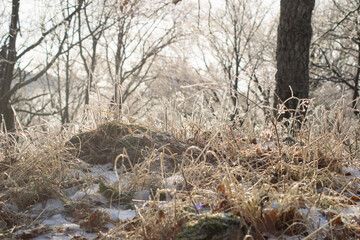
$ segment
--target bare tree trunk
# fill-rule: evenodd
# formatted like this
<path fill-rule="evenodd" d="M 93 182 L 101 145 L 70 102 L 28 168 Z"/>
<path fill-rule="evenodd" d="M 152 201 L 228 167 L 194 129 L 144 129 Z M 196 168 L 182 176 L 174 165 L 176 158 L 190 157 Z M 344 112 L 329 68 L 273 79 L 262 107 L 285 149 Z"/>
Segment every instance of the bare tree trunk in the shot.
<path fill-rule="evenodd" d="M 23 50 L 17 54 L 16 43 L 19 30 L 19 14 L 20 0 L 12 0 L 12 8 L 9 32 L 5 35 L 0 37 L 4 42 L 0 54 L 0 116 L 0 124 L 4 119 L 7 129 L 10 130 L 15 127 L 15 120 L 11 105 L 12 104 L 11 99 L 18 90 L 36 81 L 46 73 L 63 52 L 63 45 L 68 36 L 68 32 L 64 30 L 64 34 L 56 52 L 49 62 L 47 62 L 43 68 L 37 71 L 35 75 L 26 79 L 17 79 L 14 71 L 17 61 L 27 54 L 31 54 L 32 50 L 40 45 L 46 37 L 53 33 L 61 26 L 70 22 L 71 22 L 72 18 L 77 12 L 82 10 L 83 0 L 79 0 L 75 10 L 61 21 L 42 33 L 35 42 L 25 46 L 29 42 L 25 41 L 25 44 L 17 48 Z"/>
<path fill-rule="evenodd" d="M 84 9 L 84 19 L 88 30 L 91 37 L 92 45 L 92 51 L 86 50 L 88 51 L 82 51 L 87 49 L 83 46 L 82 39 L 83 38 L 81 32 L 82 26 L 81 22 L 82 18 L 81 11 L 78 12 L 78 26 L 79 48 L 79 52 L 82 59 L 87 76 L 86 86 L 85 91 L 85 105 L 88 105 L 90 101 L 90 93 L 92 89 L 94 74 L 97 62 L 97 49 L 99 41 L 107 27 L 107 23 L 109 18 L 109 13 L 105 12 L 104 6 L 101 10 L 101 16 L 99 20 L 95 20 L 97 24 L 93 28 L 91 23 L 94 23 L 94 20 L 90 19 L 90 17 L 87 13 L 86 9 Z M 88 65 L 85 52 L 89 53 L 86 55 L 90 58 L 90 62 Z M 106 5 L 106 0 L 104 0 L 103 4 Z"/>
<path fill-rule="evenodd" d="M 88 105 L 90 100 L 90 92 L 92 87 L 93 81 L 93 75 L 95 70 L 96 64 L 96 52 L 97 48 L 98 38 L 94 37 L 92 37 L 93 42 L 92 45 L 92 54 L 91 59 L 90 70 L 88 73 L 88 79 L 85 92 L 85 104 Z"/>
<path fill-rule="evenodd" d="M 359 89 L 360 68 L 360 32 L 359 26 L 360 24 L 358 19 L 357 17 L 356 22 L 357 37 L 355 41 L 357 46 L 357 67 L 356 74 L 354 80 L 354 87 L 353 91 L 352 104 L 353 110 L 355 115 L 360 116 L 360 112 L 358 108 Z M 360 10 L 357 10 L 357 15 L 360 16 Z"/>
<path fill-rule="evenodd" d="M 65 58 L 65 103 L 64 110 L 63 112 L 61 122 L 62 120 L 62 125 L 63 125 L 70 122 L 69 113 L 69 107 L 70 89 L 70 80 L 71 82 L 70 75 L 70 54 L 71 53 L 67 52 Z"/>
<path fill-rule="evenodd" d="M 235 119 L 238 117 L 239 113 L 239 104 L 240 96 L 238 92 L 239 79 L 240 75 L 241 67 L 241 61 L 242 55 L 241 57 L 240 50 L 241 38 L 238 34 L 239 29 L 238 31 L 237 21 L 234 21 L 233 25 L 234 31 L 233 42 L 234 40 L 234 47 L 233 49 L 235 57 L 235 74 L 234 83 L 232 83 L 231 75 L 230 77 L 230 86 L 231 84 L 230 94 L 234 108 L 234 112 L 230 115 L 230 120 L 234 125 L 235 123 Z"/>
<path fill-rule="evenodd" d="M 19 10 L 20 0 L 12 0 L 12 7 L 11 20 L 8 39 L 8 46 L 6 46 L 6 41 L 2 49 L 2 53 L 0 57 L 0 66 L 1 70 L 0 81 L 0 98 L 4 97 L 6 93 L 10 90 L 13 78 L 13 74 L 14 68 L 16 61 L 16 41 L 18 30 L 17 26 L 19 21 Z M 6 127 L 9 130 L 13 129 L 15 124 L 13 113 L 10 104 L 10 97 L 5 97 L 0 102 L 0 114 L 4 116 L 0 118 L 0 124 L 4 118 Z"/>
<path fill-rule="evenodd" d="M 278 30 L 277 50 L 276 55 L 277 62 L 276 85 L 274 103 L 275 110 L 277 108 L 279 103 L 285 102 L 285 106 L 288 111 L 280 114 L 279 119 L 288 118 L 291 116 L 293 111 L 298 108 L 299 100 L 309 98 L 309 52 L 312 34 L 311 20 L 313 8 L 315 4 L 315 0 L 281 0 L 280 20 Z M 306 107 L 300 114 L 295 114 L 299 117 L 302 117 L 306 112 Z"/>
<path fill-rule="evenodd" d="M 357 43 L 358 49 L 358 56 L 357 60 L 358 68 L 357 68 L 355 77 L 354 82 L 354 87 L 353 91 L 352 104 L 353 110 L 355 115 L 359 116 L 360 114 L 360 110 L 359 112 L 357 101 L 358 103 L 359 93 L 359 87 L 360 69 L 360 42 Z"/>
<path fill-rule="evenodd" d="M 119 23 L 119 28 L 117 36 L 117 46 L 115 56 L 115 77 L 114 92 L 113 101 L 115 109 L 115 119 L 119 118 L 122 106 L 123 100 L 122 102 L 121 90 L 121 86 L 123 83 L 123 70 L 121 65 L 123 64 L 124 56 L 124 25 L 123 23 Z"/>
<path fill-rule="evenodd" d="M 61 114 L 62 116 L 61 123 L 62 121 L 62 126 L 63 128 L 65 123 L 66 124 L 70 122 L 69 102 L 70 96 L 71 75 L 70 70 L 70 51 L 69 49 L 65 54 L 65 104 L 63 113 Z M 65 11 L 68 15 L 69 13 L 69 0 L 67 0 L 66 5 L 66 6 L 67 7 Z M 70 39 L 68 38 L 67 40 L 68 50 L 69 48 L 72 43 L 72 39 Z M 69 22 L 67 27 L 70 29 L 71 27 Z"/>

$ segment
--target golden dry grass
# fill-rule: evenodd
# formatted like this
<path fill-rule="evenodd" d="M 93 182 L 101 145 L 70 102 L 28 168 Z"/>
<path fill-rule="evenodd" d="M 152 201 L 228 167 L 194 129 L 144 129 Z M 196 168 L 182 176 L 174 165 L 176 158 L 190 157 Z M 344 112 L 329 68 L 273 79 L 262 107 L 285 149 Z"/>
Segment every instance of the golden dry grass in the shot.
<path fill-rule="evenodd" d="M 142 155 L 140 160 L 127 165 L 126 180 L 115 183 L 112 187 L 122 192 L 132 193 L 144 189 L 151 189 L 153 200 L 142 205 L 133 204 L 138 216 L 130 221 L 119 222 L 115 228 L 105 233 L 99 234 L 100 239 L 179 239 L 189 233 L 184 231 L 200 224 L 206 229 L 207 220 L 218 227 L 216 221 L 210 218 L 216 216 L 229 217 L 234 216 L 238 224 L 224 231 L 219 231 L 219 236 L 211 238 L 206 237 L 197 239 L 262 239 L 285 236 L 312 239 L 356 239 L 360 231 L 360 219 L 341 216 L 341 210 L 353 206 L 359 207 L 359 176 L 353 176 L 348 168 L 359 169 L 359 121 L 351 118 L 340 106 L 331 111 L 315 109 L 309 113 L 308 119 L 293 140 L 285 142 L 288 130 L 280 123 L 270 124 L 257 130 L 251 129 L 251 124 L 245 122 L 242 128 L 235 130 L 227 123 L 220 123 L 207 129 L 200 124 L 191 122 L 182 128 L 170 129 L 177 136 L 166 145 L 135 145 L 138 152 L 147 149 L 147 153 Z M 0 198 L 3 207 L 7 204 L 16 203 L 19 208 L 25 209 L 47 198 L 62 198 L 66 201 L 63 191 L 73 186 L 84 184 L 92 179 L 77 178 L 74 172 L 85 159 L 80 160 L 71 148 L 79 148 L 80 141 L 73 147 L 66 141 L 71 137 L 58 134 L 50 134 L 37 131 L 17 132 L 17 141 L 10 139 L 8 135 L 2 134 Z M 16 213 L 3 210 L 0 215 L 0 220 L 7 224 L 3 234 L 10 229 L 32 220 L 19 218 Z M 112 156 L 112 161 L 131 158 L 134 152 L 122 145 L 124 151 L 116 157 Z M 168 190 L 165 181 L 169 176 L 180 176 L 181 182 L 173 182 L 178 186 Z M 107 136 L 104 125 L 98 127 L 102 132 L 99 136 Z M 319 225 L 320 218 L 327 219 L 325 225 Z M 172 168 L 166 167 L 166 161 L 173 161 Z M 146 132 L 148 128 L 142 127 L 140 132 Z M 187 148 L 179 149 L 180 143 Z M 134 134 L 129 131 L 124 135 Z"/>

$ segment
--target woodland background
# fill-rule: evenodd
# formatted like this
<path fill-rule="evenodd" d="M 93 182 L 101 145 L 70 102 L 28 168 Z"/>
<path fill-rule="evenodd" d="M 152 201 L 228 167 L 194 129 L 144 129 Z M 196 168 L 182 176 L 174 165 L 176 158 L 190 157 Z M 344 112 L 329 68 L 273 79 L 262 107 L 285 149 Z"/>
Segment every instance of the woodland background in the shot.
<path fill-rule="evenodd" d="M 181 1 L 111 0 L 23 1 L 14 9 L 16 1 L 5 0 L 0 15 L 0 111 L 5 120 L 7 129 L 15 128 L 17 123 L 23 126 L 39 125 L 46 130 L 48 124 L 65 127 L 70 122 L 84 123 L 89 120 L 88 110 L 95 110 L 108 120 L 125 116 L 134 120 L 150 120 L 164 127 L 171 118 L 189 119 L 198 118 L 208 121 L 229 119 L 241 125 L 242 119 L 251 118 L 255 125 L 264 121 L 264 112 L 254 107 L 254 103 L 270 110 L 273 106 L 273 100 L 275 84 L 277 32 L 279 13 L 279 1 L 234 0 L 210 1 Z M 360 58 L 360 5 L 358 0 L 323 0 L 316 2 L 312 19 L 313 33 L 310 52 L 310 99 L 328 109 L 334 101 L 343 96 L 357 115 L 356 103 L 359 96 Z M 167 113 L 177 113 L 176 117 Z M 11 34 L 16 28 L 17 34 Z"/>

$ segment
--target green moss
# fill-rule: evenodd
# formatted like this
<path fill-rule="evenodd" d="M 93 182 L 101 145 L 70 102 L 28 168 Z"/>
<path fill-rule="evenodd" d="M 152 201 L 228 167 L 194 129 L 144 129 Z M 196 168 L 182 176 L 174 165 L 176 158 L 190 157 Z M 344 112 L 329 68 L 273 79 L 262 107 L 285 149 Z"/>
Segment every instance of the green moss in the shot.
<path fill-rule="evenodd" d="M 199 219 L 198 221 L 188 224 L 178 233 L 177 238 L 178 240 L 184 239 L 208 240 L 213 239 L 214 236 L 221 234 L 229 230 L 234 228 L 239 229 L 244 226 L 243 221 L 239 218 L 235 216 L 231 215 L 223 215 L 217 214 L 219 215 L 209 215 Z"/>

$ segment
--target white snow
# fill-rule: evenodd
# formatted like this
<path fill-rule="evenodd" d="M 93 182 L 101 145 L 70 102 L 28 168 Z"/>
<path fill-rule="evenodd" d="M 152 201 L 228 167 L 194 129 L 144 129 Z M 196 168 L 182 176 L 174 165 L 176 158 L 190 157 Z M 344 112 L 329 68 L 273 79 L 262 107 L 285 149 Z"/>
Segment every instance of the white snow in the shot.
<path fill-rule="evenodd" d="M 181 188 L 182 184 L 183 186 L 184 181 L 183 177 L 179 174 L 176 174 L 167 178 L 165 184 L 168 187 L 166 188 L 173 189 L 177 189 Z"/>
<path fill-rule="evenodd" d="M 106 212 L 110 217 L 113 221 L 120 220 L 129 220 L 133 219 L 136 215 L 135 211 L 133 210 L 127 210 L 112 208 L 96 208 L 99 210 L 103 212 Z"/>
<path fill-rule="evenodd" d="M 134 199 L 141 200 L 149 200 L 150 198 L 150 191 L 148 190 L 141 190 L 143 191 L 136 192 L 134 196 Z"/>
<path fill-rule="evenodd" d="M 87 233 L 84 229 L 80 228 L 79 221 L 74 219 L 66 214 L 64 206 L 65 202 L 59 199 L 49 199 L 45 201 L 37 204 L 27 211 L 27 214 L 35 219 L 34 225 L 29 226 L 14 233 L 16 235 L 20 237 L 22 233 L 31 233 L 35 229 L 46 228 L 50 230 L 45 233 L 31 239 L 40 240 L 47 240 L 51 239 L 58 240 L 76 239 L 73 237 L 84 237 L 88 239 L 92 239 L 96 237 L 97 233 Z M 97 207 L 92 209 L 92 211 L 100 210 L 100 211 L 108 213 L 112 221 L 132 219 L 136 216 L 136 212 L 133 210 L 125 210 L 115 206 L 105 207 L 104 206 L 109 206 L 108 201 L 103 195 L 98 192 L 99 188 L 99 184 L 94 184 L 83 189 L 78 188 L 80 187 L 73 187 L 65 190 L 65 195 L 70 200 L 76 200 L 80 201 L 85 200 L 101 204 L 104 207 Z M 81 174 L 86 178 L 86 174 L 90 174 L 94 180 L 103 181 L 110 184 L 119 181 L 118 176 L 114 171 L 112 163 L 103 165 L 87 166 L 85 173 Z M 140 195 L 144 198 L 150 194 L 141 191 Z M 115 226 L 109 223 L 107 225 L 110 229 Z M 120 183 L 124 181 L 124 179 L 120 179 Z"/>
<path fill-rule="evenodd" d="M 113 163 L 108 163 L 104 165 L 96 165 L 88 168 L 89 171 L 93 178 L 101 178 L 105 179 L 111 184 L 117 182 L 115 181 L 119 181 L 118 176 L 120 176 L 121 170 L 119 169 L 117 169 L 117 175 L 115 172 L 113 168 Z"/>
<path fill-rule="evenodd" d="M 57 226 L 61 226 L 70 224 L 71 225 L 76 225 L 74 224 L 73 224 L 65 219 L 63 215 L 59 214 L 57 214 L 53 216 L 44 220 L 42 223 L 42 224 L 47 225 Z"/>
<path fill-rule="evenodd" d="M 350 173 L 352 177 L 359 178 L 360 178 L 360 170 L 358 168 L 350 167 L 344 167 L 343 170 L 346 173 Z"/>
<path fill-rule="evenodd" d="M 37 204 L 32 208 L 33 211 L 42 210 L 40 211 L 47 210 L 64 210 L 63 203 L 60 199 L 49 199 L 45 201 Z"/>
<path fill-rule="evenodd" d="M 34 217 L 36 224 L 30 226 L 26 229 L 20 230 L 14 234 L 19 236 L 23 233 L 32 231 L 36 225 L 36 228 L 45 227 L 50 230 L 45 234 L 40 235 L 31 239 L 40 240 L 50 239 L 59 240 L 76 239 L 73 237 L 84 237 L 88 239 L 92 239 L 96 237 L 97 233 L 86 233 L 84 229 L 80 228 L 79 222 L 83 220 L 76 220 L 65 213 L 64 203 L 66 205 L 66 199 L 47 199 L 49 200 L 37 204 L 27 211 L 28 215 Z M 66 197 L 70 200 L 77 201 L 81 201 L 85 200 L 91 203 L 100 203 L 91 210 L 94 211 L 99 210 L 107 213 L 114 222 L 120 220 L 124 221 L 133 219 L 136 215 L 135 210 L 126 210 L 116 206 L 112 206 L 104 196 L 98 192 L 99 188 L 98 181 L 103 181 L 110 184 L 117 182 L 123 183 L 125 180 L 118 170 L 115 174 L 112 163 L 103 165 L 88 166 L 87 173 L 91 175 L 95 183 L 84 188 L 74 187 L 65 190 Z M 307 208 L 300 208 L 299 210 L 305 217 L 310 219 L 313 224 L 312 229 L 309 229 L 310 232 L 323 227 L 326 229 L 329 222 L 329 217 L 321 210 L 315 207 L 311 207 L 310 210 Z M 360 216 L 360 205 L 351 205 L 353 206 L 338 207 L 335 214 L 340 214 L 344 220 L 350 222 L 354 219 Z M 183 177 L 179 173 L 164 179 L 164 185 L 171 191 L 179 190 L 184 183 Z M 145 189 L 140 191 L 135 194 L 134 199 L 148 201 L 150 195 L 150 191 Z M 350 173 L 349 180 L 353 178 L 360 178 L 360 172 L 358 168 L 349 167 L 342 170 Z M 274 209 L 279 208 L 280 202 L 275 200 L 270 203 L 268 207 Z M 115 227 L 111 222 L 105 225 L 111 228 Z M 17 211 L 16 206 L 13 210 Z M 284 239 L 292 239 L 290 237 Z M 120 176 L 123 178 L 119 179 Z"/>

